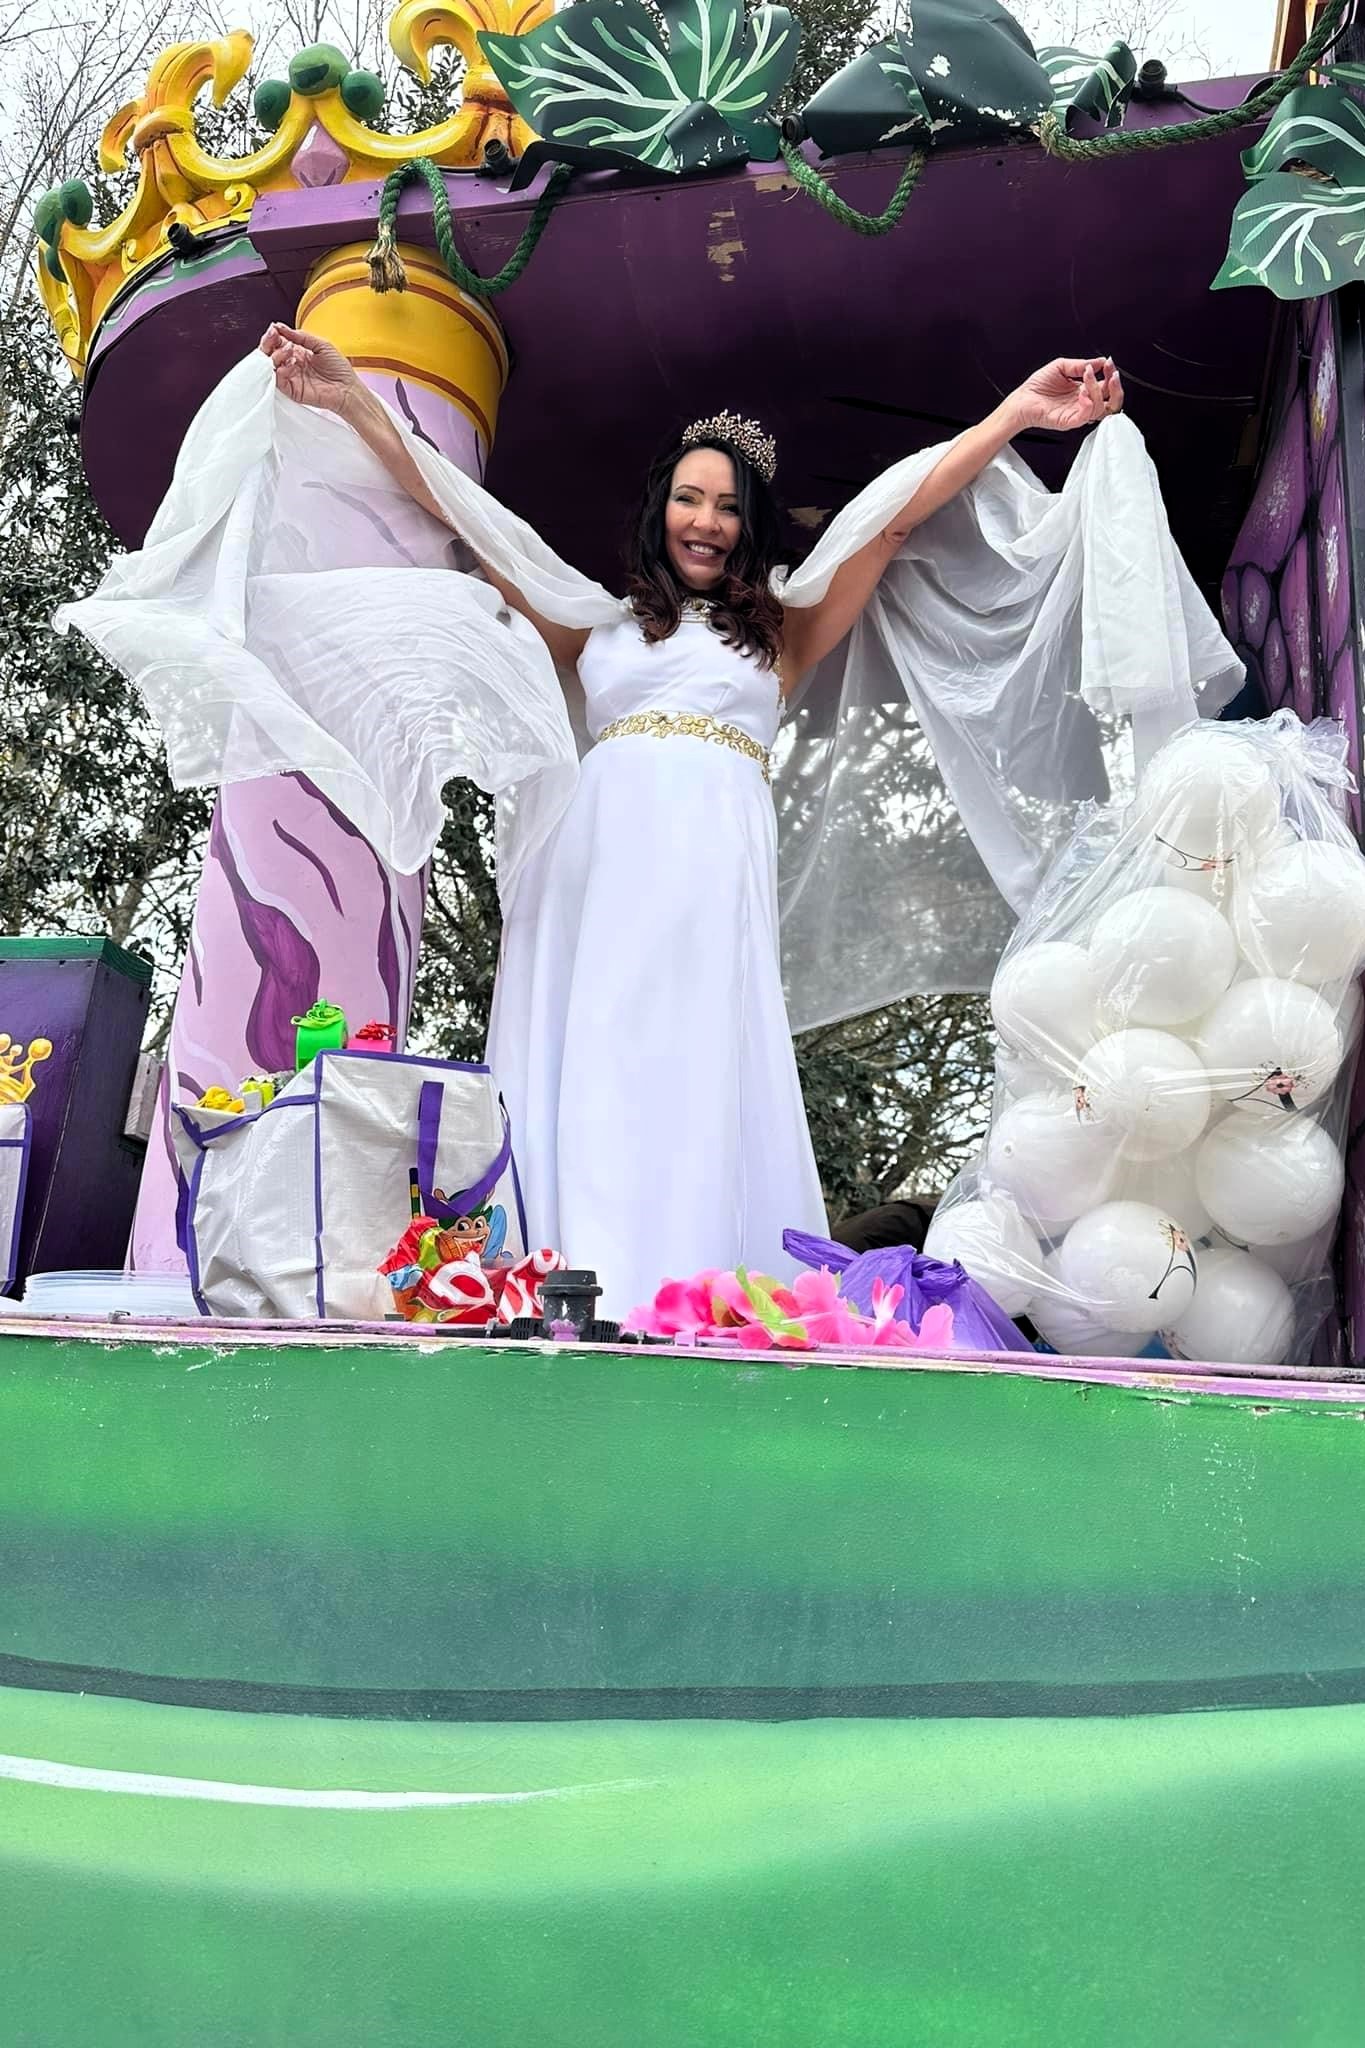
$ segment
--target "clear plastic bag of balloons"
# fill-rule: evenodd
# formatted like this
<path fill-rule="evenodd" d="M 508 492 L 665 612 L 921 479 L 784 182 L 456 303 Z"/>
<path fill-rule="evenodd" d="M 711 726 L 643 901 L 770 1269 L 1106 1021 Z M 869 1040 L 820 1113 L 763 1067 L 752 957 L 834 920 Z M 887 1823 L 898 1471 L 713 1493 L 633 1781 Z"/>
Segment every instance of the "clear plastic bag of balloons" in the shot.
<path fill-rule="evenodd" d="M 957 1259 L 1011 1317 L 1027 1317 L 1053 1350 L 1074 1355 L 1134 1356 L 1157 1345 L 1176 1358 L 1259 1365 L 1305 1362 L 1333 1296 L 1329 1270 L 1345 1185 L 1343 1154 L 1363 1003 L 1356 983 L 1365 965 L 1365 861 L 1343 813 L 1351 782 L 1341 728 L 1279 712 L 1265 722 L 1205 723 L 1180 732 L 1153 757 L 1130 804 L 1094 811 L 1062 853 L 1004 953 L 990 994 L 998 1047 L 992 1119 L 983 1153 L 941 1202 L 925 1248 L 932 1258 Z"/>

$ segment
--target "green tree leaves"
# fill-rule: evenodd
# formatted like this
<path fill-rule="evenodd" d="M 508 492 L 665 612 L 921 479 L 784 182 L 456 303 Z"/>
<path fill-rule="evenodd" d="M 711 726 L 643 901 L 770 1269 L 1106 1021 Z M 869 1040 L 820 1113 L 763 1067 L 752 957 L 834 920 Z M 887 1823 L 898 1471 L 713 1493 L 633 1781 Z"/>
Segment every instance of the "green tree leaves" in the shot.
<path fill-rule="evenodd" d="M 113 540 L 89 494 L 80 462 L 76 398 L 41 310 L 24 300 L 0 323 L 4 370 L 3 422 L 0 427 L 0 679 L 6 711 L 0 742 L 0 931 L 103 932 L 158 961 L 164 1002 L 183 952 L 209 801 L 202 792 L 176 792 L 166 774 L 161 741 L 131 687 L 76 636 L 56 636 L 49 621 L 60 602 L 93 587 L 110 556 Z"/>

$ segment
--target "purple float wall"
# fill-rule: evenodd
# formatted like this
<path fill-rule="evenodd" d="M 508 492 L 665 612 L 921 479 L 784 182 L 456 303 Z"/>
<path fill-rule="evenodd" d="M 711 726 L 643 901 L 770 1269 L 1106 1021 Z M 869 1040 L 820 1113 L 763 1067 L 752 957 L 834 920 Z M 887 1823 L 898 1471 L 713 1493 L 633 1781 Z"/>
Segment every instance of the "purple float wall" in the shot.
<path fill-rule="evenodd" d="M 1286 313 L 1271 390 L 1271 428 L 1251 505 L 1222 587 L 1226 628 L 1247 664 L 1251 687 L 1242 710 L 1293 708 L 1303 720 L 1326 715 L 1342 720 L 1348 735 L 1353 771 L 1361 778 L 1361 670 L 1356 618 L 1361 565 L 1355 561 L 1350 512 L 1352 498 L 1365 514 L 1365 458 L 1362 454 L 1365 391 L 1360 383 L 1359 304 L 1349 295 L 1310 302 Z M 1342 1364 L 1359 1360 L 1365 1336 L 1365 1063 L 1352 1102 L 1343 1226 L 1337 1261 L 1338 1314 L 1319 1342 L 1319 1362 Z M 1360 836 L 1361 797 L 1349 798 L 1349 818 Z"/>
<path fill-rule="evenodd" d="M 25 1048 L 36 1038 L 48 1038 L 52 1056 L 33 1070 L 32 1136 L 15 1295 L 30 1272 L 117 1268 L 123 1261 L 143 1164 L 143 1146 L 123 1135 L 148 1010 L 151 978 L 148 965 L 103 939 L 71 938 L 0 939 L 0 1029 Z"/>

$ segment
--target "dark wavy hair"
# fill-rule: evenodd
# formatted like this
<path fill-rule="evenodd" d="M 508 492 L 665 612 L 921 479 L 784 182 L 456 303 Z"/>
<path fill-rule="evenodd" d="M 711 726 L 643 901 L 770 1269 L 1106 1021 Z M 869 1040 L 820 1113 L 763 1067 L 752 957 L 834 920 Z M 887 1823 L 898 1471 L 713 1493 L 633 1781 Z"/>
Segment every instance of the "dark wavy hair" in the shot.
<path fill-rule="evenodd" d="M 770 573 L 781 557 L 780 518 L 772 489 L 737 449 L 709 438 L 692 446 L 714 449 L 730 458 L 734 466 L 741 532 L 723 578 L 711 594 L 711 624 L 727 645 L 773 669 L 782 652 L 782 607 L 769 588 Z M 629 551 L 627 596 L 647 642 L 656 643 L 671 637 L 680 624 L 683 604 L 695 594 L 678 577 L 666 549 L 666 513 L 677 465 L 688 449 L 676 437 L 651 466 Z"/>

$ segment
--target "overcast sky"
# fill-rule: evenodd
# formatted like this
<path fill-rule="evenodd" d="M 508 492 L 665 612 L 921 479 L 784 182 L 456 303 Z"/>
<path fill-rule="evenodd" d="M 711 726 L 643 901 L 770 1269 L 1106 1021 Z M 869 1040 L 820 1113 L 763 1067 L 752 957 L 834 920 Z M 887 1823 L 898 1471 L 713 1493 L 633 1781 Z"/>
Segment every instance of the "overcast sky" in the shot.
<path fill-rule="evenodd" d="M 1131 33 L 1127 22 L 1145 19 L 1159 24 L 1154 33 L 1143 38 L 1138 56 L 1172 55 L 1177 77 L 1183 68 L 1176 53 L 1191 47 L 1205 52 L 1214 70 L 1224 75 L 1255 72 L 1268 67 L 1277 10 L 1275 0 L 1168 0 L 1095 0 L 1092 7 L 1078 0 L 1022 0 L 1005 0 L 1005 5 L 1017 8 L 1036 44 L 1053 34 L 1068 43 L 1079 28 L 1082 47 L 1089 47 L 1086 37 L 1089 16 L 1096 22 L 1117 18 L 1122 35 Z M 800 14 L 799 0 L 794 0 L 795 11 Z"/>
<path fill-rule="evenodd" d="M 1212 54 L 1229 60 L 1235 70 L 1255 71 L 1265 67 L 1270 56 L 1276 13 L 1275 0 L 1192 0 L 1179 11 L 1190 20 L 1190 33 L 1208 46 Z"/>

